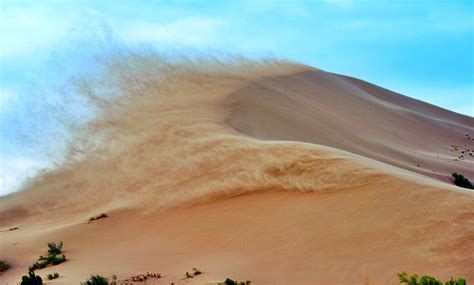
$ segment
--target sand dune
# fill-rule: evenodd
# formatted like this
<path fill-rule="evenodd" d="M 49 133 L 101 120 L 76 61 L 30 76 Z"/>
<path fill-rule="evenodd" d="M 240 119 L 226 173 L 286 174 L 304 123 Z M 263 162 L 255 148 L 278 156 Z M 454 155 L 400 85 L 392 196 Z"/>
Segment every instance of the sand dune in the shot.
<path fill-rule="evenodd" d="M 260 139 L 301 141 L 329 146 L 355 153 L 448 182 L 454 170 L 474 176 L 474 157 L 470 155 L 473 147 L 472 141 L 467 139 L 466 134 L 471 136 L 474 131 L 474 118 L 461 115 L 403 96 L 359 80 L 317 70 L 309 70 L 293 74 L 276 77 L 254 83 L 232 94 L 229 99 L 235 110 L 228 120 L 236 130 Z"/>
<path fill-rule="evenodd" d="M 202 284 L 230 277 L 261 284 L 396 284 L 396 273 L 402 271 L 436 274 L 443 278 L 462 274 L 472 283 L 474 258 L 467 252 L 474 252 L 474 192 L 447 184 L 451 172 L 458 171 L 474 179 L 474 158 L 467 153 L 460 160 L 461 151 L 474 150 L 474 142 L 465 138 L 466 133 L 474 137 L 474 120 L 348 77 L 325 72 L 302 65 L 282 62 L 242 63 L 235 65 L 215 64 L 205 69 L 192 65 L 153 65 L 153 59 L 133 57 L 121 70 L 119 82 L 113 81 L 125 95 L 111 102 L 89 93 L 103 108 L 103 114 L 78 135 L 66 164 L 37 178 L 22 191 L 0 198 L 0 228 L 19 226 L 20 230 L 0 232 L 0 258 L 8 260 L 14 266 L 0 277 L 1 283 L 14 284 L 43 250 L 46 242 L 63 240 L 68 261 L 56 267 L 37 271 L 43 275 L 53 270 L 61 273 L 58 284 L 75 284 L 92 274 L 117 275 L 121 278 L 148 271 L 162 273 L 165 277 L 156 284 Z M 199 267 L 205 274 L 186 282 L 180 278 L 193 267 Z M 88 224 L 87 218 L 105 211 L 110 217 Z"/>

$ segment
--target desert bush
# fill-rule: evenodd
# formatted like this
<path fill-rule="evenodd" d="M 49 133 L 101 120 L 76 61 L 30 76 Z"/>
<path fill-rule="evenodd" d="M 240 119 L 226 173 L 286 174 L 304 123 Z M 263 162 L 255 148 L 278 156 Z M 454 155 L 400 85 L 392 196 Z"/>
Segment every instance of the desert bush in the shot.
<path fill-rule="evenodd" d="M 35 274 L 34 272 L 30 271 L 28 274 L 28 275 L 23 276 L 20 285 L 42 285 L 43 283 L 43 282 L 40 276 L 36 275 Z"/>
<path fill-rule="evenodd" d="M 47 275 L 48 280 L 52 280 L 57 278 L 59 277 L 59 273 L 55 272 L 56 273 L 51 273 Z"/>
<path fill-rule="evenodd" d="M 193 275 L 196 275 L 194 276 L 202 274 L 202 271 L 200 269 L 193 267 Z"/>
<path fill-rule="evenodd" d="M 55 242 L 51 242 L 47 244 L 48 246 L 48 254 L 51 255 L 57 255 L 62 253 L 63 243 L 62 241 L 57 244 Z"/>
<path fill-rule="evenodd" d="M 466 285 L 467 283 L 465 279 L 463 278 L 452 279 L 454 278 L 452 276 L 451 279 L 445 282 L 445 285 Z"/>
<path fill-rule="evenodd" d="M 225 278 L 227 279 L 223 282 L 219 282 L 216 284 L 221 285 L 250 285 L 251 283 L 251 281 L 247 281 L 243 282 L 230 279 L 231 278 Z"/>
<path fill-rule="evenodd" d="M 57 265 L 66 261 L 67 260 L 64 254 L 62 254 L 63 243 L 62 241 L 57 244 L 55 242 L 51 242 L 47 244 L 48 246 L 48 255 L 46 256 L 39 256 L 38 261 L 29 267 L 29 271 L 33 271 L 37 269 L 41 269 L 46 267 L 49 265 Z"/>
<path fill-rule="evenodd" d="M 80 284 L 87 285 L 107 285 L 109 284 L 108 279 L 100 275 L 92 275 L 88 280 Z"/>
<path fill-rule="evenodd" d="M 90 222 L 100 219 L 108 217 L 108 215 L 104 213 L 99 214 L 101 215 L 94 216 L 90 218 L 89 217 L 89 222 Z"/>
<path fill-rule="evenodd" d="M 57 265 L 66 261 L 67 260 L 64 254 L 60 255 L 54 255 L 49 258 L 49 262 L 53 265 Z"/>
<path fill-rule="evenodd" d="M 400 282 L 400 284 L 415 285 L 443 285 L 442 281 L 432 276 L 426 275 L 422 275 L 420 278 L 416 273 L 410 276 L 405 272 L 401 272 L 403 273 L 398 273 L 398 277 Z M 445 282 L 444 285 L 466 285 L 466 282 L 464 278 L 459 278 L 455 280 L 452 277 L 451 280 Z"/>
<path fill-rule="evenodd" d="M 39 260 L 29 267 L 29 271 L 33 271 L 37 269 L 41 269 L 47 267 L 49 262 L 48 261 L 47 259 L 41 259 L 45 257 L 41 256 L 40 256 Z"/>
<path fill-rule="evenodd" d="M 4 260 L 0 260 L 0 272 L 7 270 L 9 267 L 10 269 L 10 265 Z"/>
<path fill-rule="evenodd" d="M 452 175 L 454 179 L 454 184 L 460 187 L 471 189 L 474 189 L 474 187 L 472 183 L 466 178 L 463 175 L 456 172 L 452 173 Z"/>

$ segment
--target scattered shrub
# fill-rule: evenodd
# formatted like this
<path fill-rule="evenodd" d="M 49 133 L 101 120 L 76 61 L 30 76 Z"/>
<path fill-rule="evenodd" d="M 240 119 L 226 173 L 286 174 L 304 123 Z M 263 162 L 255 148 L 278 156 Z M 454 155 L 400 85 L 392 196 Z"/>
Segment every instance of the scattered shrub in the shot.
<path fill-rule="evenodd" d="M 57 265 L 66 261 L 67 260 L 64 254 L 60 255 L 54 255 L 49 258 L 49 262 L 53 265 Z"/>
<path fill-rule="evenodd" d="M 466 178 L 463 175 L 456 172 L 452 173 L 452 175 L 454 179 L 454 184 L 460 187 L 471 189 L 474 189 L 474 187 L 472 183 Z"/>
<path fill-rule="evenodd" d="M 231 278 L 225 278 L 227 279 L 223 282 L 219 282 L 216 284 L 221 285 L 250 285 L 251 283 L 251 281 L 247 281 L 243 282 L 230 279 Z"/>
<path fill-rule="evenodd" d="M 185 275 L 186 278 L 193 278 L 194 276 L 194 275 L 188 272 L 186 272 Z"/>
<path fill-rule="evenodd" d="M 104 213 L 99 214 L 101 215 L 94 216 L 90 218 L 89 217 L 89 222 L 90 222 L 100 219 L 108 217 L 108 215 Z"/>
<path fill-rule="evenodd" d="M 465 279 L 463 278 L 453 279 L 453 277 L 451 277 L 451 279 L 445 282 L 445 285 L 466 285 L 467 283 Z"/>
<path fill-rule="evenodd" d="M 35 274 L 34 272 L 30 271 L 28 274 L 28 275 L 23 276 L 20 285 L 42 285 L 43 283 L 43 282 L 40 276 L 36 275 Z"/>
<path fill-rule="evenodd" d="M 20 228 L 18 227 L 13 227 L 8 229 L 10 230 L 8 231 L 12 231 L 17 230 Z"/>
<path fill-rule="evenodd" d="M 100 275 L 92 275 L 88 280 L 80 284 L 87 285 L 107 285 L 109 284 L 108 279 Z"/>
<path fill-rule="evenodd" d="M 6 261 L 2 260 L 0 260 L 0 272 L 7 270 L 9 267 L 10 269 L 10 266 Z"/>
<path fill-rule="evenodd" d="M 59 277 L 59 273 L 56 272 L 54 273 L 51 274 L 51 273 L 47 275 L 48 280 L 52 280 L 57 278 Z"/>
<path fill-rule="evenodd" d="M 193 274 L 194 276 L 202 274 L 202 271 L 197 268 L 193 267 Z"/>
<path fill-rule="evenodd" d="M 405 272 L 401 272 L 403 273 L 398 273 L 398 277 L 401 284 L 414 285 L 443 285 L 443 281 L 439 280 L 432 276 L 426 275 L 422 275 L 420 278 L 416 273 L 410 276 Z M 452 277 L 451 280 L 445 282 L 444 285 L 466 285 L 466 283 L 465 279 L 461 278 L 454 280 Z"/>
<path fill-rule="evenodd" d="M 63 243 L 62 241 L 57 244 L 54 242 L 52 242 L 48 243 L 48 254 L 51 255 L 57 255 L 61 253 L 62 253 Z"/>
<path fill-rule="evenodd" d="M 55 242 L 51 242 L 47 244 L 48 246 L 48 255 L 46 256 L 39 256 L 38 261 L 29 267 L 29 271 L 33 271 L 37 269 L 41 269 L 46 267 L 49 265 L 57 265 L 66 261 L 67 260 L 64 254 L 62 254 L 63 243 L 62 241 L 57 244 Z"/>

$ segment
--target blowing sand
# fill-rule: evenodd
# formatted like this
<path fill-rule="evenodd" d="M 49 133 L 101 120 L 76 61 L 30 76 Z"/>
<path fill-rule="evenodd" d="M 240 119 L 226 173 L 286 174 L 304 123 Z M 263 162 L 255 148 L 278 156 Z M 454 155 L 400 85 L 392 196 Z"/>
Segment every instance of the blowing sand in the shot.
<path fill-rule="evenodd" d="M 63 166 L 38 178 L 19 192 L 0 198 L 0 229 L 18 226 L 18 230 L 0 232 L 0 258 L 10 262 L 13 267 L 0 276 L 0 284 L 15 284 L 44 250 L 47 242 L 63 240 L 68 262 L 36 272 L 43 276 L 50 272 L 59 272 L 61 276 L 50 284 L 76 284 L 92 274 L 117 275 L 120 280 L 140 273 L 159 272 L 164 276 L 155 284 L 202 284 L 226 279 L 252 280 L 253 284 L 396 284 L 396 273 L 402 271 L 432 274 L 444 279 L 463 275 L 471 283 L 474 279 L 474 220 L 474 192 L 449 185 L 449 175 L 456 170 L 474 179 L 474 157 L 460 153 L 474 150 L 474 141 L 466 139 L 466 133 L 474 138 L 474 119 L 408 98 L 362 81 L 296 64 L 278 62 L 250 63 L 230 67 L 220 66 L 208 69 L 167 67 L 165 76 L 157 77 L 149 61 L 134 59 L 142 72 L 128 72 L 118 83 L 125 95 L 114 104 L 105 104 L 102 115 L 78 136 L 76 145 L 71 146 L 70 161 Z M 204 273 L 186 281 L 182 277 L 196 266 Z M 87 224 L 88 218 L 106 212 L 108 217 Z M 140 79 L 140 88 L 126 87 Z"/>

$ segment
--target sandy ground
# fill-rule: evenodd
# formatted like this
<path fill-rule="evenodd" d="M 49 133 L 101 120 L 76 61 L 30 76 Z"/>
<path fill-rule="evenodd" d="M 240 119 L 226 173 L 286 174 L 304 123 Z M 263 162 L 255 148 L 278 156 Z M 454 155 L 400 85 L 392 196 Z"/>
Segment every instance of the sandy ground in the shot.
<path fill-rule="evenodd" d="M 68 262 L 36 272 L 43 276 L 50 272 L 59 272 L 61 277 L 50 284 L 77 284 L 92 274 L 117 275 L 121 280 L 140 273 L 160 272 L 164 278 L 151 284 L 205 284 L 226 279 L 252 280 L 253 284 L 397 284 L 396 273 L 402 271 L 433 274 L 440 277 L 465 276 L 471 283 L 474 279 L 474 225 L 474 192 L 446 184 L 451 171 L 459 171 L 474 180 L 474 157 L 469 155 L 474 145 L 465 135 L 474 136 L 474 120 L 403 96 L 358 80 L 294 64 L 279 63 L 254 71 L 248 68 L 229 73 L 187 73 L 184 79 L 165 86 L 147 83 L 139 96 L 130 96 L 125 104 L 108 111 L 102 119 L 92 123 L 88 131 L 109 130 L 101 133 L 104 143 L 84 153 L 83 157 L 37 179 L 19 192 L 0 198 L 0 228 L 5 230 L 18 225 L 18 230 L 0 232 L 0 258 L 10 262 L 12 267 L 0 276 L 0 284 L 15 284 L 39 255 L 45 253 L 47 242 L 63 240 Z M 200 268 L 204 273 L 192 279 L 183 280 L 184 272 Z M 89 223 L 87 218 L 105 211 L 110 217 Z"/>

